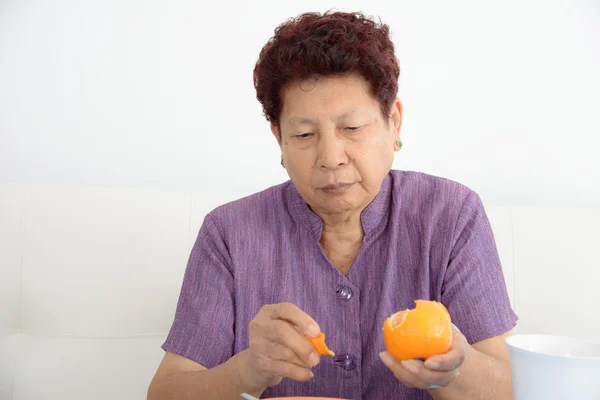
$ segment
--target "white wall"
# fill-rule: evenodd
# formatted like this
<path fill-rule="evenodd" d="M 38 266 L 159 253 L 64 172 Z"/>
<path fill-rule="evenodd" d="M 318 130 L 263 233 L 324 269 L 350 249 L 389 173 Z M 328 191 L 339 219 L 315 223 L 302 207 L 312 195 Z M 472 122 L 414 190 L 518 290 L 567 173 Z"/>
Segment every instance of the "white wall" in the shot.
<path fill-rule="evenodd" d="M 221 190 L 245 194 L 288 179 L 279 165 L 279 152 L 256 101 L 251 71 L 261 48 L 281 21 L 306 10 L 323 11 L 332 7 L 378 15 L 391 26 L 401 65 L 400 95 L 406 107 L 403 134 L 404 149 L 397 156 L 395 168 L 419 170 L 459 180 L 479 191 L 487 202 L 509 205 L 600 206 L 600 73 L 600 7 L 598 1 L 393 1 L 385 0 L 341 1 L 305 0 L 301 2 L 268 1 L 116 0 L 111 1 L 71 0 L 0 0 L 0 181 L 154 187 L 187 190 Z"/>

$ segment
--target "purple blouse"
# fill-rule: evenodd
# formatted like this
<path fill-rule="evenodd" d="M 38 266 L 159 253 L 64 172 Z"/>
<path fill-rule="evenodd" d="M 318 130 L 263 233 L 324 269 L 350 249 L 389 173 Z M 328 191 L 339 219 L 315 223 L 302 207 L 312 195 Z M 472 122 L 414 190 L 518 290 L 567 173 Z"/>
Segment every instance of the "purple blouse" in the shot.
<path fill-rule="evenodd" d="M 455 182 L 423 173 L 393 170 L 386 177 L 377 196 L 362 212 L 361 219 L 365 234 L 363 244 L 346 278 L 326 257 L 319 243 L 323 222 L 308 206 L 290 181 L 217 208 L 206 216 L 188 262 L 174 322 L 162 349 L 183 356 L 210 368 L 222 363 L 248 347 L 248 324 L 263 305 L 284 302 L 294 303 L 316 320 L 327 337 L 327 345 L 336 353 L 336 357 L 323 356 L 319 365 L 313 369 L 315 376 L 307 383 L 284 379 L 279 385 L 266 390 L 262 397 L 309 395 L 371 400 L 408 399 L 430 399 L 428 392 L 403 386 L 380 361 L 378 353 L 384 350 L 382 328 L 384 320 L 395 311 L 414 307 L 414 299 L 429 299 L 442 302 L 448 309 L 454 322 L 471 344 L 507 332 L 515 326 L 517 317 L 511 308 L 492 231 L 479 196 L 468 188 Z"/>

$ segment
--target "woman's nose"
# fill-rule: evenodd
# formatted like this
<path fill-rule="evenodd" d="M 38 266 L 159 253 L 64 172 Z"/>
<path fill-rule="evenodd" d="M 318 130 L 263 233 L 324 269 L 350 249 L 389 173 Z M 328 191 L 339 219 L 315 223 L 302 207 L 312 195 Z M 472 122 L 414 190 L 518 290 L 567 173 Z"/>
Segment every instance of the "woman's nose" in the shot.
<path fill-rule="evenodd" d="M 335 169 L 348 163 L 348 155 L 347 157 L 344 141 L 339 138 L 333 137 L 321 137 L 319 141 L 318 152 L 318 167 L 324 169 Z"/>

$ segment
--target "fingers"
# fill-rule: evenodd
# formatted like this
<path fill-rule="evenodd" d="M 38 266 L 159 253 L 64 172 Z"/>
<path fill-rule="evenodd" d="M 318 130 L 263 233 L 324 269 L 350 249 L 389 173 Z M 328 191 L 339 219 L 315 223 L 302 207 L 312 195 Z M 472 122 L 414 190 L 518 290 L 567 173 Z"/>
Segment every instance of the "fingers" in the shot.
<path fill-rule="evenodd" d="M 273 321 L 272 328 L 264 336 L 272 342 L 280 344 L 289 349 L 301 360 L 312 366 L 317 365 L 320 359 L 313 346 L 302 334 L 286 321 Z"/>
<path fill-rule="evenodd" d="M 409 387 L 424 388 L 427 384 L 423 379 L 411 372 L 407 369 L 401 364 L 396 362 L 387 351 L 380 353 L 380 358 L 384 364 L 388 367 L 395 377 L 405 385 Z M 419 362 L 416 360 L 409 360 L 412 361 Z"/>
<path fill-rule="evenodd" d="M 453 324 L 453 337 L 450 349 L 447 353 L 430 357 L 425 362 L 425 366 L 430 369 L 440 371 L 451 371 L 460 367 L 464 361 L 467 353 L 468 343 L 464 336 Z"/>
<path fill-rule="evenodd" d="M 275 375 L 282 377 L 286 377 L 298 381 L 307 381 L 311 379 L 314 375 L 312 371 L 308 368 L 301 367 L 292 363 L 281 361 L 272 361 L 271 368 Z"/>
<path fill-rule="evenodd" d="M 422 361 L 418 360 L 407 360 L 401 362 L 400 365 L 410 373 L 424 382 L 424 386 L 420 388 L 426 388 L 445 387 L 455 380 L 460 370 L 456 369 L 449 371 L 434 371 L 426 367 Z"/>
<path fill-rule="evenodd" d="M 270 342 L 265 347 L 264 353 L 271 359 L 277 361 L 283 361 L 291 363 L 303 368 L 310 368 L 311 364 L 306 362 L 302 359 L 293 351 L 289 348 L 285 346 L 278 343 Z"/>
<path fill-rule="evenodd" d="M 454 370 L 458 368 L 464 362 L 465 355 L 460 349 L 454 348 L 456 349 L 451 349 L 448 353 L 441 355 L 433 356 L 427 359 L 424 364 L 427 368 L 433 370 L 446 372 Z"/>
<path fill-rule="evenodd" d="M 318 325 L 311 317 L 296 306 L 290 303 L 280 303 L 278 304 L 264 306 L 262 311 L 269 317 L 269 321 L 264 322 L 263 336 L 275 343 L 278 343 L 292 350 L 299 359 L 310 366 L 314 366 L 318 364 L 320 359 L 313 346 L 305 337 L 320 334 L 320 329 Z"/>
<path fill-rule="evenodd" d="M 422 389 L 432 389 L 447 386 L 455 380 L 459 373 L 459 369 L 455 369 L 450 371 L 437 371 L 427 368 L 424 362 L 416 359 L 397 362 L 386 352 L 380 354 L 381 361 L 388 367 L 395 377 L 407 386 L 416 387 Z"/>
<path fill-rule="evenodd" d="M 298 329 L 303 335 L 313 337 L 317 336 L 321 331 L 319 325 L 307 314 L 293 304 L 289 303 L 278 303 L 280 304 L 269 305 L 264 307 L 270 318 L 276 320 L 283 320 L 288 322 L 298 328 Z"/>
<path fill-rule="evenodd" d="M 319 364 L 320 358 L 312 344 L 308 341 L 307 336 L 316 336 L 321 332 L 317 323 L 309 316 L 293 304 L 285 303 L 263 306 L 254 319 L 250 322 L 249 331 L 250 368 L 267 383 L 279 382 L 278 378 L 285 377 L 300 381 L 308 380 L 314 376 L 310 368 Z"/>

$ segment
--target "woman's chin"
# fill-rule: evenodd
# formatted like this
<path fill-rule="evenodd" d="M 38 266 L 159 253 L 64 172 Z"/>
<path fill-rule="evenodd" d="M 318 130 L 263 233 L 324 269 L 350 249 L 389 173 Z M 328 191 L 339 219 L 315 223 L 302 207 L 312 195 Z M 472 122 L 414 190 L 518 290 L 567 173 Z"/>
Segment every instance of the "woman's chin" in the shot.
<path fill-rule="evenodd" d="M 347 196 L 338 196 L 327 198 L 321 198 L 317 205 L 316 210 L 328 214 L 338 214 L 351 212 L 358 211 L 359 208 L 356 203 L 356 199 L 351 196 L 345 195 Z"/>

